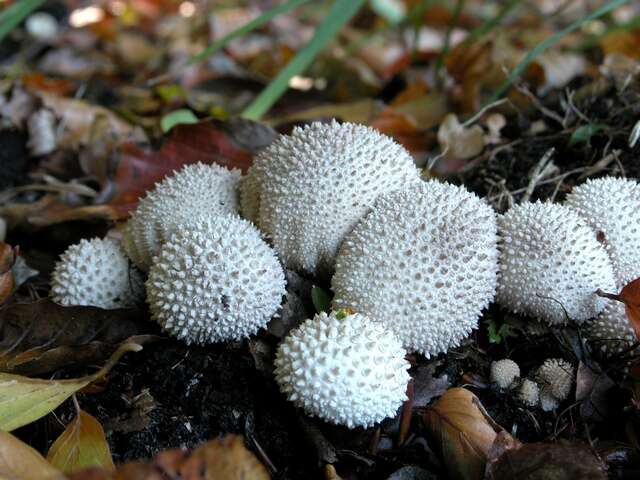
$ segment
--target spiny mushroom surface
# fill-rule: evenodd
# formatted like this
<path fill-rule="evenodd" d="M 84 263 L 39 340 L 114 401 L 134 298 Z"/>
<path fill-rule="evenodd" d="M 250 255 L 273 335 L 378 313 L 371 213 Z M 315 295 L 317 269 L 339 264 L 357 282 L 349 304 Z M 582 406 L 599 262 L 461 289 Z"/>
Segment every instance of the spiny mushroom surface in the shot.
<path fill-rule="evenodd" d="M 571 364 L 561 359 L 547 359 L 539 368 L 536 374 L 536 379 L 542 392 L 550 395 L 560 402 L 568 398 L 570 392 L 574 381 L 574 369 Z"/>
<path fill-rule="evenodd" d="M 494 210 L 478 197 L 461 187 L 430 180 L 408 189 L 383 195 L 372 210 L 345 239 L 338 255 L 332 286 L 335 293 L 333 308 L 350 308 L 383 323 L 399 337 L 407 350 L 420 352 L 427 356 L 436 355 L 458 345 L 475 328 L 482 310 L 492 301 L 495 292 L 497 268 L 496 221 Z"/>
<path fill-rule="evenodd" d="M 583 217 L 596 232 L 597 238 L 605 247 L 613 264 L 617 279 L 617 286 L 621 288 L 631 281 L 638 278 L 638 271 L 640 264 L 640 185 L 635 181 L 622 178 L 607 177 L 596 179 L 591 179 L 576 187 L 567 197 L 565 204 Z"/>
<path fill-rule="evenodd" d="M 492 383 L 496 383 L 500 388 L 505 389 L 509 388 L 520 375 L 520 369 L 517 363 L 509 359 L 504 359 L 492 362 L 490 369 L 490 378 Z"/>
<path fill-rule="evenodd" d="M 186 342 L 202 344 L 230 340 L 237 340 L 255 333 L 265 326 L 278 309 L 285 291 L 284 273 L 275 253 L 263 240 L 259 231 L 249 222 L 236 216 L 202 216 L 176 230 L 161 248 L 150 270 L 146 285 L 148 301 L 153 318 L 171 335 Z"/>
<path fill-rule="evenodd" d="M 141 273 L 132 266 L 118 241 L 111 238 L 95 238 L 90 240 L 84 239 L 78 243 L 71 246 L 62 254 L 53 271 L 51 285 L 51 297 L 54 301 L 63 305 L 87 305 L 110 309 L 132 307 L 142 302 L 144 298 L 144 286 Z"/>
<path fill-rule="evenodd" d="M 523 313 L 554 324 L 563 324 L 568 319 L 581 322 L 594 317 L 604 308 L 606 301 L 594 293 L 599 289 L 606 291 L 615 291 L 616 284 L 612 265 L 605 250 L 596 239 L 595 233 L 577 213 L 565 206 L 549 203 L 536 202 L 517 205 L 498 218 L 500 257 L 499 261 L 500 269 L 497 293 L 497 299 L 499 303 L 517 313 Z"/>
<path fill-rule="evenodd" d="M 171 236 L 175 229 L 196 216 L 204 214 L 237 214 L 238 204 L 236 188 L 240 178 L 240 170 L 229 170 L 216 164 L 208 165 L 199 163 L 186 166 L 180 171 L 156 184 L 139 203 L 128 222 L 123 235 L 123 245 L 129 257 L 142 270 L 147 271 L 152 263 L 152 258 L 157 255 L 162 244 Z"/>
<path fill-rule="evenodd" d="M 543 389 L 539 391 L 539 396 L 540 406 L 542 410 L 548 412 L 557 409 L 560 403 L 558 399 L 551 394 L 548 390 Z"/>
<path fill-rule="evenodd" d="M 526 405 L 531 407 L 536 406 L 539 402 L 539 388 L 537 384 L 533 381 L 528 379 L 524 379 L 520 385 L 518 389 L 518 399 Z"/>
<path fill-rule="evenodd" d="M 323 312 L 304 322 L 287 336 L 278 348 L 275 361 L 275 376 L 281 390 L 295 405 L 304 409 L 307 414 L 318 417 L 335 424 L 345 425 L 350 428 L 371 426 L 387 417 L 394 417 L 406 396 L 409 363 L 404 359 L 405 353 L 399 340 L 381 324 L 361 314 L 350 314 L 341 311 L 328 314 Z"/>
<path fill-rule="evenodd" d="M 629 349 L 637 342 L 637 338 L 628 318 L 624 304 L 614 300 L 606 300 L 606 305 L 603 311 L 592 321 L 587 326 L 585 334 L 591 344 L 602 353 L 606 357 L 620 353 Z"/>
<path fill-rule="evenodd" d="M 328 124 L 316 123 L 294 129 L 291 135 L 283 135 L 260 153 L 241 186 L 241 203 L 244 216 L 254 221 L 271 239 L 275 248 L 286 266 L 291 269 L 323 274 L 332 270 L 337 249 L 345 236 L 369 209 L 379 195 L 419 182 L 419 176 L 411 156 L 401 145 L 370 127 L 334 121 Z"/>

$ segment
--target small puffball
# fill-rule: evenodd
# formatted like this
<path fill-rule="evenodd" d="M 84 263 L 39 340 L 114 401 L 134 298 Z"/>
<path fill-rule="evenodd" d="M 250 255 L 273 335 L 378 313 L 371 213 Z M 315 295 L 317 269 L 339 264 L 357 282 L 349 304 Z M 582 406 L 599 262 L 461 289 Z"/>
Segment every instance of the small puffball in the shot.
<path fill-rule="evenodd" d="M 549 391 L 543 389 L 539 391 L 539 396 L 540 406 L 542 410 L 548 412 L 557 409 L 560 403 L 558 399 L 552 395 Z"/>
<path fill-rule="evenodd" d="M 396 414 L 406 397 L 409 365 L 400 341 L 380 324 L 361 314 L 348 314 L 342 310 L 331 314 L 321 313 L 303 323 L 289 334 L 278 347 L 275 362 L 275 376 L 282 392 L 296 405 L 312 416 L 316 416 L 335 424 L 345 425 L 351 428 L 360 426 L 368 427 Z"/>
<path fill-rule="evenodd" d="M 538 385 L 533 381 L 528 379 L 524 379 L 519 386 L 517 394 L 517 398 L 523 403 L 528 406 L 532 407 L 537 406 L 539 402 L 540 394 Z"/>
<path fill-rule="evenodd" d="M 492 383 L 496 383 L 500 388 L 505 389 L 509 388 L 520 375 L 520 369 L 517 363 L 509 359 L 504 359 L 492 362 L 490 370 L 490 378 Z"/>
<path fill-rule="evenodd" d="M 542 393 L 548 394 L 554 397 L 559 402 L 563 401 L 567 399 L 571 390 L 574 380 L 574 369 L 571 364 L 561 359 L 547 359 L 538 370 L 536 373 L 536 378 Z"/>
<path fill-rule="evenodd" d="M 95 238 L 90 240 L 83 239 L 78 243 L 69 247 L 61 256 L 54 269 L 51 282 L 51 298 L 56 302 L 62 305 L 87 305 L 110 309 L 132 307 L 144 301 L 144 291 L 142 275 L 131 264 L 125 254 L 119 242 L 114 239 L 108 238 L 103 239 Z"/>
<path fill-rule="evenodd" d="M 188 343 L 202 344 L 230 340 L 239 340 L 255 333 L 266 325 L 279 308 L 285 291 L 284 273 L 275 253 L 262 238 L 260 232 L 249 222 L 236 216 L 202 216 L 176 230 L 161 248 L 150 270 L 146 285 L 148 301 L 153 318 L 171 335 Z"/>
<path fill-rule="evenodd" d="M 498 225 L 500 256 L 499 260 L 500 270 L 497 293 L 497 299 L 499 303 L 517 313 L 523 313 L 552 324 L 564 324 L 568 320 L 581 322 L 594 317 L 605 308 L 606 300 L 596 295 L 596 290 L 615 291 L 616 284 L 612 264 L 605 250 L 596 238 L 596 234 L 577 213 L 567 207 L 555 204 L 535 202 L 517 205 L 498 218 Z"/>

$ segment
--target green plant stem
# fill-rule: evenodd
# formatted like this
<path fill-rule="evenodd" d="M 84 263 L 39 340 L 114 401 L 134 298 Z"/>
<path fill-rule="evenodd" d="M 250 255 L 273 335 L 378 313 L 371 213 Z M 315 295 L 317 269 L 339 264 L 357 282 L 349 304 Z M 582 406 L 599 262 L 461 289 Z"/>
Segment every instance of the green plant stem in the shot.
<path fill-rule="evenodd" d="M 317 55 L 344 25 L 348 23 L 367 0 L 336 0 L 324 20 L 317 28 L 312 38 L 278 74 L 241 114 L 244 118 L 258 120 L 266 113 L 288 88 L 289 81 L 292 77 L 301 73 L 308 67 Z"/>
<path fill-rule="evenodd" d="M 0 13 L 0 42 L 18 25 L 32 12 L 43 4 L 45 0 L 21 0 L 8 7 L 7 9 Z"/>

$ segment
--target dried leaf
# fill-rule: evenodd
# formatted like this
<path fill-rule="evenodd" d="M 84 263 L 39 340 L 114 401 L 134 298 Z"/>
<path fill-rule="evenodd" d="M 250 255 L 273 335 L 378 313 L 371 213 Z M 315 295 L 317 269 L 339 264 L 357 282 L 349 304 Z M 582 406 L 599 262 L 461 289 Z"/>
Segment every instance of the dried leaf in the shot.
<path fill-rule="evenodd" d="M 620 293 L 620 299 L 625 304 L 627 315 L 636 335 L 636 338 L 640 339 L 640 278 L 634 280 L 625 286 Z"/>
<path fill-rule="evenodd" d="M 102 425 L 92 416 L 80 409 L 78 414 L 70 423 L 62 434 L 52 444 L 47 455 L 47 461 L 53 466 L 68 474 L 89 467 L 100 467 L 114 472 L 115 468 Z"/>
<path fill-rule="evenodd" d="M 62 480 L 66 478 L 62 473 L 52 466 L 34 449 L 7 432 L 0 430 L 0 478 L 4 480 L 6 479 L 25 480 Z"/>
<path fill-rule="evenodd" d="M 18 252 L 9 245 L 3 242 L 0 242 L 0 304 L 4 303 L 9 298 L 13 292 L 15 284 L 12 269 L 18 257 Z"/>
<path fill-rule="evenodd" d="M 487 454 L 497 436 L 496 432 L 479 407 L 480 403 L 474 394 L 463 388 L 451 388 L 433 405 L 427 408 L 423 418 L 430 437 L 439 450 L 443 461 L 451 478 L 465 480 L 483 479 Z"/>
<path fill-rule="evenodd" d="M 112 356 L 103 368 L 94 374 L 77 379 L 65 380 L 51 380 L 33 379 L 23 376 L 0 373 L 0 430 L 10 431 L 39 419 L 55 409 L 70 396 L 96 380 L 102 378 L 117 362 L 124 353 L 131 351 L 140 351 L 143 347 L 134 343 L 128 343 L 122 345 Z"/>
<path fill-rule="evenodd" d="M 611 391 L 615 384 L 611 378 L 604 372 L 596 373 L 581 361 L 578 367 L 576 378 L 576 400 L 581 401 L 580 410 L 581 415 L 585 418 L 597 421 L 603 421 L 608 417 L 612 415 L 615 411 L 611 396 Z"/>
<path fill-rule="evenodd" d="M 422 365 L 416 368 L 412 375 L 414 382 L 414 392 L 413 407 L 423 407 L 428 405 L 433 398 L 443 395 L 447 390 L 450 385 L 448 377 L 445 373 L 439 377 L 433 377 L 438 363 L 433 362 L 427 365 Z"/>

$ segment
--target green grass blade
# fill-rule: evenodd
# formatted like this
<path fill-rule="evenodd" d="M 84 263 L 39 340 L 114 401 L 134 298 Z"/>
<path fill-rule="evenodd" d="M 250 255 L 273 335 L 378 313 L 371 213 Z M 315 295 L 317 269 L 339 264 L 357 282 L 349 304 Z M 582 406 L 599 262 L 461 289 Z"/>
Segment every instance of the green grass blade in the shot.
<path fill-rule="evenodd" d="M 308 67 L 317 55 L 345 24 L 346 25 L 367 0 L 336 0 L 324 20 L 317 28 L 312 38 L 278 74 L 242 113 L 242 117 L 254 120 L 259 120 L 283 94 L 287 90 L 289 81 L 292 77 L 301 73 Z"/>
<path fill-rule="evenodd" d="M 208 46 L 201 52 L 197 54 L 189 60 L 188 65 L 196 63 L 210 56 L 217 51 L 226 46 L 229 42 L 262 26 L 278 15 L 283 14 L 309 1 L 310 0 L 289 0 L 288 2 L 278 5 L 271 9 L 264 12 L 259 16 L 221 38 L 215 41 Z"/>
<path fill-rule="evenodd" d="M 522 0 L 510 0 L 498 13 L 496 16 L 490 19 L 471 31 L 469 36 L 464 40 L 470 42 L 479 38 L 485 35 L 501 24 L 504 19 L 516 6 L 522 2 Z"/>
<path fill-rule="evenodd" d="M 20 0 L 12 5 L 2 12 L 0 14 L 0 42 L 18 25 L 33 11 L 43 4 L 45 0 Z"/>
<path fill-rule="evenodd" d="M 511 72 L 508 77 L 492 96 L 485 104 L 490 104 L 494 102 L 504 95 L 515 81 L 525 70 L 530 63 L 539 55 L 566 35 L 581 27 L 585 23 L 600 17 L 629 2 L 629 0 L 612 0 L 591 13 L 573 22 L 569 25 L 548 38 L 539 44 L 526 55 L 523 59 Z"/>

